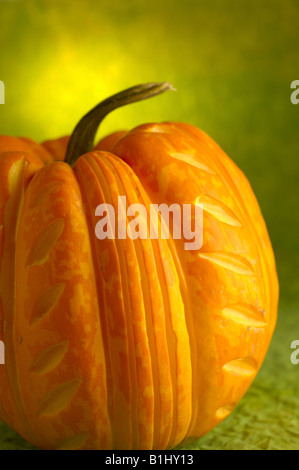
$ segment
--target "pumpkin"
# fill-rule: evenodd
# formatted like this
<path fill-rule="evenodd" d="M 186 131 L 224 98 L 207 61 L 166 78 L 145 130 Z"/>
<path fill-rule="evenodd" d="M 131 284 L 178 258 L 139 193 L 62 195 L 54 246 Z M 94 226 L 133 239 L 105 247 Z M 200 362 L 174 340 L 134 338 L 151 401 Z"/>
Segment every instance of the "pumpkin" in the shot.
<path fill-rule="evenodd" d="M 116 132 L 93 146 L 98 125 L 107 114 L 118 107 L 159 94 L 171 88 L 168 83 L 135 86 L 102 102 L 82 119 L 71 136 L 38 144 L 28 138 L 0 137 L 0 338 L 5 346 L 5 365 L 0 366 L 0 418 L 39 449 L 171 449 L 187 439 L 203 436 L 231 413 L 254 379 L 264 359 L 275 327 L 278 296 L 278 284 L 273 253 L 266 227 L 254 194 L 245 176 L 213 140 L 205 133 L 192 125 L 175 122 L 141 124 L 130 131 Z M 203 244 L 199 250 L 185 250 L 183 238 L 130 239 L 107 238 L 100 241 L 94 234 L 98 219 L 94 211 L 99 204 L 108 203 L 116 207 L 118 196 L 126 196 L 129 204 L 141 203 L 147 208 L 152 204 L 203 204 Z"/>

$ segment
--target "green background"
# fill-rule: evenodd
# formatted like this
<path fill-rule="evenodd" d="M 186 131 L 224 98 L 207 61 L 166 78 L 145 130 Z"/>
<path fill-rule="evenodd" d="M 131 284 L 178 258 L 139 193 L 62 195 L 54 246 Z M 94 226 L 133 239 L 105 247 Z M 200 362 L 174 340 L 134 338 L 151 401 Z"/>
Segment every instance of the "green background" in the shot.
<path fill-rule="evenodd" d="M 178 90 L 113 112 L 103 123 L 100 132 L 102 136 L 113 130 L 132 127 L 145 122 L 172 120 L 184 121 L 198 126 L 212 136 L 246 174 L 256 194 L 266 221 L 275 253 L 280 283 L 280 301 L 278 323 L 267 357 L 251 388 L 232 414 L 214 430 L 188 447 L 194 449 L 299 449 L 299 366 L 290 362 L 290 343 L 299 337 L 299 235 L 298 205 L 299 147 L 299 106 L 291 103 L 291 82 L 299 78 L 299 31 L 298 24 L 299 4 L 298 0 L 151 0 L 104 1 L 82 0 L 0 0 L 0 78 L 6 85 L 6 104 L 0 106 L 0 134 L 29 137 L 41 141 L 70 133 L 80 117 L 102 99 L 135 84 L 156 81 L 170 81 Z M 0 449 L 29 449 L 33 448 L 0 422 Z"/>

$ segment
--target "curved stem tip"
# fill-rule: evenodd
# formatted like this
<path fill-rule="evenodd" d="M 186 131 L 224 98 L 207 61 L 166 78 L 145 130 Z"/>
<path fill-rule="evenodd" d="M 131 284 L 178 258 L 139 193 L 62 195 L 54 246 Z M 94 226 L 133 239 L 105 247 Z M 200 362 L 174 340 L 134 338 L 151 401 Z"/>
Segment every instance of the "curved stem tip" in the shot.
<path fill-rule="evenodd" d="M 79 121 L 72 134 L 69 141 L 66 153 L 65 162 L 69 163 L 72 167 L 80 156 L 92 150 L 95 138 L 99 125 L 108 113 L 124 105 L 144 100 L 162 93 L 168 90 L 174 90 L 173 86 L 167 82 L 161 83 L 151 83 L 138 85 L 125 90 L 110 97 L 100 103 L 90 111 Z"/>

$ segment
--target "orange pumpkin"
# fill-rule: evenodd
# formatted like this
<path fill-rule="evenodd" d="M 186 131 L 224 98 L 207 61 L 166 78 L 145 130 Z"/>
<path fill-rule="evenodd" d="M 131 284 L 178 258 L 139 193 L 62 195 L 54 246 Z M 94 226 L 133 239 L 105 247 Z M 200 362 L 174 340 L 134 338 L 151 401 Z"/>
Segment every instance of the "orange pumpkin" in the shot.
<path fill-rule="evenodd" d="M 249 387 L 263 361 L 275 326 L 278 296 L 278 284 L 274 258 L 266 227 L 257 202 L 246 177 L 209 136 L 192 125 L 173 122 L 143 124 L 130 131 L 113 134 L 93 146 L 96 130 L 103 117 L 114 108 L 158 94 L 171 87 L 166 83 L 136 86 L 104 101 L 82 119 L 72 136 L 39 144 L 24 138 L 0 136 L 0 338 L 5 346 L 5 365 L 0 365 L 0 417 L 28 441 L 43 449 L 171 449 L 188 437 L 200 437 L 229 415 Z M 153 203 L 203 204 L 203 245 L 200 250 L 190 251 L 184 249 L 184 239 L 97 239 L 95 235 L 96 218 L 95 207 L 105 202 L 116 206 L 118 195 L 126 196 L 128 204 L 141 203 L 147 208 Z"/>

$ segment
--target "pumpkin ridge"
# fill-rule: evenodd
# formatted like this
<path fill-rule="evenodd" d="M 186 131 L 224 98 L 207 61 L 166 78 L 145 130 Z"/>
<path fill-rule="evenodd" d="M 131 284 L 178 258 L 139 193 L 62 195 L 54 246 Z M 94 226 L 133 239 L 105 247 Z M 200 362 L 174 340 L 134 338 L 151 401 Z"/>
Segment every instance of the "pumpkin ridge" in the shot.
<path fill-rule="evenodd" d="M 152 299 L 147 297 L 150 290 L 149 284 L 147 280 L 147 274 L 145 266 L 144 251 L 137 238 L 132 244 L 134 248 L 136 259 L 140 274 L 140 287 L 142 295 L 148 301 L 143 303 L 145 306 L 150 305 L 150 316 L 144 311 L 144 319 L 146 327 L 146 332 L 149 342 L 151 367 L 153 372 L 152 373 L 154 396 L 154 413 L 156 417 L 154 420 L 153 435 L 153 448 L 155 448 L 155 441 L 157 438 L 157 423 L 156 419 L 159 415 L 160 405 L 159 392 L 159 384 L 157 370 L 158 367 L 157 362 L 156 339 L 153 333 L 153 314 Z M 140 189 L 136 186 L 137 182 L 132 180 L 131 174 L 132 170 L 117 157 L 110 155 L 111 156 L 104 158 L 109 166 L 109 160 L 111 166 L 117 174 L 115 177 L 120 192 L 125 194 L 128 200 L 128 204 L 135 202 L 129 200 L 131 199 L 123 183 L 124 177 L 121 173 L 123 171 L 130 182 L 133 188 L 138 189 L 137 200 L 142 200 L 141 198 Z M 144 282 L 147 282 L 147 288 L 144 287 Z M 144 276 L 141 275 L 141 271 L 145 272 Z M 121 170 L 117 169 L 119 165 Z M 128 221 L 127 216 L 126 219 Z"/>
<path fill-rule="evenodd" d="M 176 242 L 170 237 L 167 241 L 176 267 L 176 271 L 180 281 L 179 283 L 185 308 L 185 318 L 187 329 L 189 336 L 189 344 L 191 352 L 192 374 L 192 413 L 193 417 L 190 422 L 189 429 L 191 428 L 192 420 L 194 420 L 197 412 L 198 402 L 197 398 L 198 392 L 197 374 L 194 374 L 195 369 L 194 365 L 197 355 L 200 354 L 198 350 L 197 340 L 194 334 L 194 322 L 193 315 L 191 311 L 190 300 L 190 295 L 187 288 L 186 283 L 182 269 L 178 246 L 178 242 Z M 149 125 L 144 124 L 135 128 L 120 140 L 113 149 L 118 159 L 121 159 L 122 164 L 129 166 L 133 177 L 135 175 L 137 179 L 141 178 L 142 172 L 137 176 L 133 169 L 127 161 L 125 150 L 126 146 L 125 140 L 128 136 L 130 144 L 132 143 L 133 134 L 136 133 L 139 140 L 139 134 L 146 134 L 151 135 L 150 129 L 148 129 Z M 132 160 L 136 161 L 137 167 L 140 169 L 137 159 L 142 162 L 142 152 L 138 156 L 138 149 L 134 157 L 129 153 Z M 165 126 L 164 124 L 159 126 L 159 130 L 161 130 L 161 135 L 155 134 L 155 138 L 161 140 Z M 140 183 L 146 195 L 147 192 L 142 183 Z M 155 203 L 162 203 L 158 200 L 154 200 Z M 164 150 L 168 153 L 168 149 Z"/>
<path fill-rule="evenodd" d="M 167 308 L 165 309 L 166 329 L 166 334 L 168 337 L 168 350 L 173 352 L 176 348 L 177 334 L 172 323 L 172 315 L 171 313 L 174 307 L 171 302 L 172 296 L 168 289 L 169 281 L 167 278 L 167 273 L 169 268 L 169 264 L 165 270 L 165 263 L 164 261 L 166 253 L 162 254 L 162 246 L 166 247 L 168 251 L 168 256 L 172 263 L 172 267 L 178 278 L 180 287 L 182 283 L 182 274 L 179 268 L 180 267 L 178 255 L 171 234 L 167 240 L 153 240 L 149 239 L 152 249 L 155 241 L 157 242 L 157 249 L 159 256 L 154 257 L 156 264 L 159 264 L 158 273 L 159 271 L 159 284 L 164 286 L 163 292 L 164 304 Z M 138 184 L 138 197 L 141 203 L 146 207 L 149 205 L 149 197 L 141 182 L 135 173 L 124 161 L 112 154 L 110 158 L 116 162 L 127 171 L 129 179 L 132 181 L 132 188 Z M 178 364 L 174 363 L 172 366 L 172 387 L 174 396 L 173 413 L 173 420 L 172 429 L 167 446 L 171 446 L 175 439 L 179 441 L 183 438 L 176 438 L 177 429 L 177 418 L 176 413 L 179 407 L 177 394 L 178 380 L 176 369 Z M 186 318 L 186 306 L 188 303 L 185 299 L 181 298 L 182 303 L 184 310 L 184 318 Z M 191 418 L 186 430 L 186 434 L 191 422 Z M 189 336 L 189 330 L 185 324 Z"/>
<path fill-rule="evenodd" d="M 95 299 L 95 286 L 88 228 L 84 215 L 80 190 L 71 168 L 62 162 L 45 167 L 31 186 L 24 203 L 26 209 L 22 215 L 19 239 L 19 284 L 25 286 L 18 297 L 18 321 L 16 335 L 23 334 L 23 340 L 20 344 L 18 362 L 20 367 L 24 401 L 32 417 L 32 425 L 44 448 L 52 448 L 59 440 L 72 434 L 76 434 L 88 428 L 91 432 L 94 445 L 105 448 L 110 445 L 110 431 L 106 411 L 105 368 L 100 330 L 97 317 L 98 309 Z M 59 240 L 52 246 L 50 255 L 43 265 L 37 265 L 28 269 L 26 261 L 36 239 L 31 235 L 45 230 L 49 221 L 58 217 L 65 219 L 65 228 Z M 31 207 L 30 202 L 41 187 L 56 177 L 65 181 L 54 197 L 50 196 L 42 206 Z M 38 313 L 50 313 L 39 322 L 31 324 L 32 314 L 36 307 Z M 32 370 L 32 360 L 39 357 L 42 351 L 47 353 L 39 364 L 38 370 Z M 82 384 L 74 394 L 76 386 L 70 388 L 62 386 L 72 380 L 81 380 Z M 82 409 L 80 421 L 75 418 Z M 53 345 L 60 345 L 53 354 Z M 69 341 L 69 348 L 65 349 L 66 341 Z M 57 388 L 57 393 L 47 395 Z M 42 400 L 47 398 L 47 403 Z"/>
<path fill-rule="evenodd" d="M 93 260 L 97 259 L 96 254 L 94 230 L 91 230 L 88 216 L 92 214 L 92 210 L 89 206 L 89 202 L 86 191 L 85 184 L 85 179 L 80 177 L 81 173 L 79 169 L 81 165 L 92 175 L 96 181 L 97 177 L 94 171 L 88 163 L 86 159 L 82 157 L 76 163 L 73 169 L 73 172 L 78 184 L 83 204 L 86 221 L 90 236 L 90 242 L 92 254 L 93 265 L 93 269 L 95 273 L 97 300 L 99 315 L 101 315 L 101 311 L 104 311 L 104 298 L 105 298 L 103 286 L 103 281 L 98 282 L 101 278 L 100 271 L 98 268 L 98 264 Z M 105 346 L 103 349 L 104 355 L 106 384 L 107 394 L 107 412 L 111 430 L 113 435 L 112 405 L 111 403 L 113 396 L 113 394 L 109 386 L 108 379 L 111 369 L 111 363 L 109 349 L 108 335 L 106 329 L 106 324 L 104 325 L 100 318 L 100 324 L 103 340 Z"/>
<path fill-rule="evenodd" d="M 137 424 L 139 422 L 138 415 L 138 405 L 139 401 L 138 384 L 138 378 L 136 361 L 137 353 L 136 348 L 135 333 L 133 325 L 134 323 L 134 317 L 133 310 L 134 304 L 132 296 L 132 291 L 130 287 L 131 281 L 129 273 L 128 261 L 126 251 L 125 242 L 116 239 L 115 244 L 117 252 L 120 269 L 122 289 L 124 296 L 124 313 L 126 320 L 128 336 L 127 336 L 129 355 L 131 350 L 130 369 L 129 367 L 132 389 L 132 415 L 131 419 L 132 439 L 132 448 L 140 448 L 140 433 Z M 116 169 L 110 163 L 108 158 L 105 158 L 102 154 L 101 159 L 101 163 L 105 165 L 110 170 L 113 177 L 113 181 L 116 186 L 118 194 L 124 194 L 128 200 L 128 195 L 116 172 Z M 131 245 L 134 258 L 134 262 L 137 268 L 139 275 L 139 279 L 141 279 L 140 261 L 136 251 L 135 243 L 132 241 Z M 134 291 L 138 290 L 143 298 L 144 293 L 142 289 L 141 280 L 139 284 L 134 284 Z M 110 188 L 110 193 L 111 201 L 113 204 L 113 196 Z M 144 301 L 141 302 L 142 310 L 144 310 Z"/>
<path fill-rule="evenodd" d="M 132 383 L 132 419 L 131 426 L 136 440 L 133 444 L 133 448 L 140 448 L 140 443 L 138 444 L 140 437 L 139 430 L 137 424 L 139 423 L 138 414 L 140 393 L 138 393 L 140 385 L 140 379 L 137 372 L 137 353 L 135 345 L 135 337 L 136 331 L 135 322 L 139 321 L 134 311 L 133 292 L 136 297 L 137 290 L 142 297 L 140 304 L 143 314 L 143 322 L 147 320 L 147 316 L 144 312 L 144 301 L 143 297 L 145 292 L 142 288 L 140 264 L 140 257 L 137 252 L 136 247 L 136 240 L 132 241 L 127 239 L 127 241 L 119 240 L 115 240 L 115 246 L 117 250 L 121 276 L 122 287 L 124 295 L 124 299 L 127 303 L 127 307 L 124 308 L 124 314 L 126 318 L 128 337 L 127 337 L 129 349 L 131 352 L 130 366 Z M 106 154 L 96 158 L 100 165 L 104 165 L 108 168 L 112 175 L 113 183 L 117 189 L 117 194 L 124 194 L 128 200 L 129 195 L 124 186 L 121 176 L 119 176 L 117 169 L 110 161 Z M 131 277 L 129 274 L 128 253 L 125 253 L 129 245 L 131 248 L 131 254 L 136 262 L 134 264 L 138 270 L 138 275 L 137 284 L 134 284 L 134 288 L 129 288 L 132 283 Z M 114 206 L 113 201 L 113 196 L 110 189 L 110 200 Z M 152 341 L 149 340 L 149 347 L 151 348 Z M 129 263 L 134 263 L 131 259 Z M 110 182 L 109 188 L 112 187 Z M 149 357 L 153 356 L 149 353 Z M 150 390 L 146 393 L 151 393 Z"/>
<path fill-rule="evenodd" d="M 98 242 L 95 248 L 96 257 L 94 257 L 99 279 L 102 279 L 103 289 L 103 305 L 101 323 L 106 340 L 107 348 L 107 359 L 109 359 L 109 369 L 111 376 L 111 385 L 108 384 L 108 391 L 111 386 L 111 393 L 107 392 L 110 397 L 110 413 L 113 433 L 114 447 L 112 448 L 117 448 L 121 445 L 118 441 L 119 432 L 124 433 L 121 442 L 126 442 L 132 438 L 132 430 L 130 429 L 126 432 L 123 425 L 116 420 L 121 419 L 125 410 L 123 405 L 121 408 L 121 400 L 116 398 L 123 392 L 124 383 L 121 387 L 119 383 L 119 378 L 117 374 L 119 367 L 117 367 L 120 355 L 119 347 L 111 331 L 113 327 L 113 312 L 108 311 L 107 300 L 107 294 L 105 292 L 105 287 L 109 286 L 108 279 L 105 278 L 101 269 L 99 259 L 99 255 L 101 249 Z M 101 159 L 95 159 L 96 153 L 89 153 L 75 163 L 74 170 L 77 168 L 79 163 L 87 165 L 94 175 L 103 200 L 107 204 L 112 204 L 112 198 L 109 186 L 106 179 L 113 180 L 114 178 L 110 170 Z M 120 268 L 119 248 L 115 240 L 108 240 L 113 244 L 109 248 L 113 245 L 113 255 L 117 265 L 117 272 L 120 273 L 120 284 L 121 288 L 120 292 L 121 306 L 118 315 L 122 312 L 122 323 L 119 328 L 123 328 L 124 320 L 126 325 L 126 332 L 128 327 L 126 316 L 126 309 L 130 309 L 130 304 L 124 288 L 124 284 L 123 273 Z M 122 374 L 128 373 L 128 368 L 131 362 L 130 360 L 125 369 L 125 364 L 122 365 Z M 131 380 L 131 373 L 130 376 L 122 376 L 127 380 Z M 132 402 L 127 410 L 130 415 L 131 411 Z M 130 383 L 129 391 L 126 393 L 132 393 L 132 387 Z M 90 206 L 90 209 L 94 214 L 95 208 Z M 127 426 L 131 426 L 131 420 L 128 420 Z M 93 230 L 93 236 L 96 244 L 96 237 Z M 128 348 L 126 350 L 128 354 L 132 354 Z M 131 440 L 127 447 L 131 448 Z"/>
<path fill-rule="evenodd" d="M 13 164 L 9 178 L 10 192 L 10 196 L 6 204 L 4 212 L 4 226 L 10 236 L 5 238 L 3 253 L 2 262 L 6 269 L 1 268 L 0 275 L 1 296 L 4 315 L 6 320 L 5 337 L 4 336 L 6 351 L 6 368 L 10 387 L 13 398 L 14 397 L 17 409 L 22 418 L 26 428 L 26 433 L 30 437 L 27 439 L 37 445 L 39 441 L 33 431 L 23 405 L 18 377 L 18 372 L 17 367 L 13 333 L 14 329 L 15 305 L 15 293 L 16 285 L 15 280 L 16 258 L 16 239 L 19 226 L 20 216 L 23 208 L 23 204 L 26 188 L 24 184 L 24 176 L 27 163 L 23 157 L 21 160 L 17 161 Z M 7 298 L 10 291 L 11 295 Z"/>

